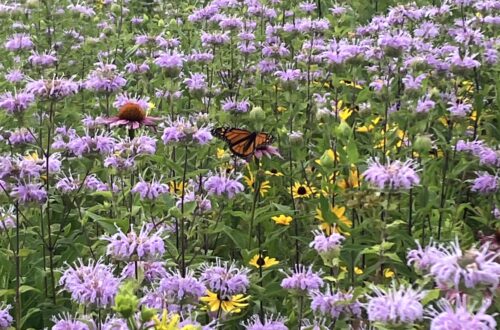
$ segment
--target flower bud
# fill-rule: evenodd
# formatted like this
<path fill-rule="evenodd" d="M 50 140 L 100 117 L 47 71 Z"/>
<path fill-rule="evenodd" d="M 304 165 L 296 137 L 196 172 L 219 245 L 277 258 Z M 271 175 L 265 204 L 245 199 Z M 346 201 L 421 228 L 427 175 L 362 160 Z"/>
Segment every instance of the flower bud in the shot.
<path fill-rule="evenodd" d="M 260 107 L 255 107 L 249 112 L 250 119 L 257 121 L 260 121 L 265 120 L 266 116 L 265 111 Z"/>
<path fill-rule="evenodd" d="M 301 144 L 303 141 L 303 134 L 302 132 L 292 131 L 288 136 L 291 144 Z"/>
<path fill-rule="evenodd" d="M 336 134 L 340 137 L 340 136 L 347 137 L 351 135 L 352 130 L 349 124 L 344 121 L 341 121 L 341 122 L 335 129 Z"/>
<path fill-rule="evenodd" d="M 333 150 L 331 149 L 327 149 L 320 158 L 319 163 L 320 161 L 320 165 L 326 168 L 333 168 L 335 165 L 335 155 Z"/>
<path fill-rule="evenodd" d="M 122 315 L 126 319 L 132 316 L 136 311 L 138 307 L 139 300 L 134 293 L 136 283 L 133 281 L 128 281 L 120 286 L 118 293 L 115 298 L 115 304 L 113 308 L 116 312 Z"/>
<path fill-rule="evenodd" d="M 424 153 L 428 152 L 432 149 L 433 145 L 432 138 L 428 135 L 418 135 L 415 140 L 414 144 L 413 145 L 414 150 L 420 153 Z"/>

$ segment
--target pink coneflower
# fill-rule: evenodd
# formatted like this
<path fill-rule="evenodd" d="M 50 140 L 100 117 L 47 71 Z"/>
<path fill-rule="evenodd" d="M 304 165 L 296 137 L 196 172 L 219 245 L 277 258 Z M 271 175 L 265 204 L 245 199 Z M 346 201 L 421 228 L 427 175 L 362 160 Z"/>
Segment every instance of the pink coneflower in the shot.
<path fill-rule="evenodd" d="M 129 102 L 121 106 L 118 113 L 118 116 L 108 118 L 102 120 L 103 123 L 110 125 L 110 127 L 120 126 L 124 126 L 130 129 L 134 130 L 139 128 L 143 126 L 149 126 L 153 127 L 156 126 L 156 122 L 161 118 L 147 116 L 147 114 L 143 108 L 138 104 Z"/>

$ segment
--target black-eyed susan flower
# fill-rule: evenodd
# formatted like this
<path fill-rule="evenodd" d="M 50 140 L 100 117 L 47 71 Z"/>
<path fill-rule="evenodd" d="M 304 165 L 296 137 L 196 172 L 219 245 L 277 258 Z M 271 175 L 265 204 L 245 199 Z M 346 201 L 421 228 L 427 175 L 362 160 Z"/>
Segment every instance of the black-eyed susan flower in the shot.
<path fill-rule="evenodd" d="M 315 218 L 320 221 L 320 227 L 325 233 L 329 235 L 332 233 L 341 233 L 347 236 L 351 235 L 349 233 L 345 232 L 338 226 L 333 225 L 326 222 L 323 214 L 319 206 L 316 210 L 316 214 Z M 345 216 L 346 207 L 335 205 L 334 207 L 330 207 L 330 211 L 337 217 L 342 224 L 349 228 L 352 227 L 352 221 Z"/>
<path fill-rule="evenodd" d="M 273 266 L 279 264 L 279 260 L 278 262 L 277 259 L 268 257 L 269 256 L 264 257 L 260 254 L 256 254 L 249 262 L 250 265 L 255 267 L 257 268 L 261 268 L 261 267 L 265 269 Z"/>
<path fill-rule="evenodd" d="M 354 273 L 357 275 L 362 275 L 364 272 L 362 268 L 356 266 L 355 268 L 354 266 Z M 347 274 L 348 270 L 347 267 L 343 266 L 339 268 L 342 272 L 346 272 Z"/>
<path fill-rule="evenodd" d="M 282 214 L 278 216 L 274 216 L 270 218 L 277 224 L 284 225 L 288 226 L 293 220 L 294 219 L 290 216 L 287 216 Z"/>
<path fill-rule="evenodd" d="M 312 196 L 316 193 L 316 188 L 312 186 L 308 186 L 307 184 L 296 182 L 295 183 L 292 188 L 292 194 L 294 199 L 307 198 L 311 197 Z"/>
<path fill-rule="evenodd" d="M 217 312 L 221 310 L 226 313 L 232 314 L 241 312 L 241 309 L 248 306 L 247 300 L 251 297 L 242 295 L 244 294 L 239 294 L 222 298 L 218 294 L 211 291 L 207 289 L 207 295 L 199 299 L 207 304 L 207 309 L 211 312 Z"/>
<path fill-rule="evenodd" d="M 274 168 L 269 170 L 268 170 L 264 172 L 266 175 L 279 177 L 284 176 L 284 174 L 276 169 Z"/>
<path fill-rule="evenodd" d="M 254 192 L 255 190 L 254 185 L 255 187 L 255 178 L 252 172 L 253 171 L 248 171 L 248 176 L 244 176 L 243 178 L 245 182 L 251 191 Z M 270 182 L 267 180 L 260 182 L 259 192 L 262 198 L 267 192 L 268 192 L 271 187 Z"/>

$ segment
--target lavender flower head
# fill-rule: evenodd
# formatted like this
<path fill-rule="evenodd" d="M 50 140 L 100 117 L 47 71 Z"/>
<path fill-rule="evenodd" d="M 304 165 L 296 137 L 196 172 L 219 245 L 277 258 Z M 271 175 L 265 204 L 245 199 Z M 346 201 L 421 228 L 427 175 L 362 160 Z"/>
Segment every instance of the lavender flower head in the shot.
<path fill-rule="evenodd" d="M 498 177 L 487 173 L 485 172 L 476 172 L 477 178 L 473 180 L 473 184 L 471 188 L 472 191 L 481 193 L 482 194 L 490 194 L 494 193 L 498 191 Z"/>
<path fill-rule="evenodd" d="M 164 70 L 165 74 L 169 77 L 177 77 L 182 70 L 185 59 L 183 55 L 175 51 L 168 51 L 170 52 L 165 52 L 159 55 L 154 61 L 155 64 Z"/>
<path fill-rule="evenodd" d="M 353 297 L 352 290 L 345 292 L 338 291 L 334 292 L 328 287 L 325 293 L 318 291 L 314 291 L 310 294 L 312 299 L 311 308 L 314 312 L 337 320 L 342 314 L 358 318 L 361 316 L 361 304 L 357 301 L 353 301 Z"/>
<path fill-rule="evenodd" d="M 47 193 L 45 189 L 41 183 L 18 183 L 11 188 L 10 196 L 21 204 L 36 203 L 44 203 L 47 198 Z"/>
<path fill-rule="evenodd" d="M 11 114 L 22 113 L 33 103 L 35 99 L 33 94 L 24 92 L 15 93 L 14 95 L 10 92 L 0 95 L 0 108 L 4 109 L 7 113 Z"/>
<path fill-rule="evenodd" d="M 165 252 L 165 245 L 162 237 L 160 236 L 162 232 L 161 229 L 153 232 L 154 227 L 150 224 L 144 223 L 141 228 L 138 234 L 132 228 L 130 232 L 126 234 L 118 227 L 118 232 L 110 236 L 105 234 L 101 239 L 109 242 L 106 254 L 111 256 L 117 260 L 157 260 L 161 258 Z"/>
<path fill-rule="evenodd" d="M 286 276 L 281 283 L 281 287 L 285 289 L 296 291 L 297 293 L 302 294 L 316 290 L 320 289 L 324 283 L 320 276 L 322 273 L 321 271 L 316 273 L 312 269 L 312 264 L 308 267 L 301 265 L 295 265 L 295 267 L 290 274 L 283 272 Z"/>
<path fill-rule="evenodd" d="M 154 290 L 148 293 L 142 300 L 145 305 L 151 308 L 163 308 L 167 305 L 169 311 L 174 312 L 189 311 L 195 308 L 198 302 L 199 298 L 206 294 L 206 287 L 202 282 L 194 277 L 194 273 L 192 270 L 188 270 L 184 276 L 178 271 L 169 271 L 161 280 L 158 287 Z"/>
<path fill-rule="evenodd" d="M 77 318 L 79 317 L 74 317 L 66 313 L 64 313 L 59 315 L 52 318 L 53 325 L 52 330 L 92 330 L 97 329 L 92 319 L 87 317 Z"/>
<path fill-rule="evenodd" d="M 136 272 L 136 266 L 144 272 L 144 277 L 147 281 L 152 282 L 156 280 L 159 280 L 168 275 L 164 267 L 164 262 L 158 261 L 136 261 L 134 262 L 129 262 L 123 269 L 121 275 L 126 278 L 135 278 Z"/>
<path fill-rule="evenodd" d="M 116 65 L 99 62 L 95 64 L 96 69 L 90 72 L 86 81 L 82 84 L 86 89 L 97 92 L 110 93 L 116 92 L 124 87 L 127 81 L 117 70 Z"/>
<path fill-rule="evenodd" d="M 242 327 L 243 326 L 245 330 L 288 330 L 288 328 L 285 324 L 285 319 L 280 316 L 266 315 L 262 322 L 259 315 L 254 315 L 248 320 L 242 323 Z"/>
<path fill-rule="evenodd" d="M 108 316 L 105 321 L 101 326 L 101 330 L 129 330 L 129 327 L 126 320 L 120 318 L 114 317 L 110 317 Z"/>
<path fill-rule="evenodd" d="M 112 267 L 104 264 L 101 259 L 97 261 L 91 260 L 85 265 L 81 259 L 73 266 L 70 266 L 64 271 L 59 283 L 65 291 L 70 292 L 72 300 L 78 303 L 86 305 L 94 305 L 100 307 L 106 307 L 112 305 L 120 283 L 119 279 L 114 277 Z"/>
<path fill-rule="evenodd" d="M 435 330 L 464 329 L 491 330 L 497 329 L 497 324 L 493 316 L 486 314 L 486 311 L 491 303 L 491 299 L 484 299 L 481 307 L 475 312 L 473 306 L 468 306 L 467 300 L 469 299 L 464 295 L 461 297 L 456 297 L 454 307 L 448 299 L 442 299 L 437 303 L 437 308 L 431 307 L 427 312 L 427 317 L 431 320 L 430 329 Z"/>
<path fill-rule="evenodd" d="M 12 305 L 0 305 L 0 330 L 5 330 L 9 328 L 12 324 L 13 323 L 13 319 L 9 312 L 10 309 L 12 309 Z"/>
<path fill-rule="evenodd" d="M 476 289 L 484 287 L 489 289 L 494 292 L 499 286 L 500 280 L 500 265 L 496 260 L 499 254 L 488 250 L 488 244 L 483 245 L 479 249 L 473 248 L 463 253 L 457 239 L 448 246 L 441 245 L 440 248 L 444 255 L 434 261 L 430 268 L 430 274 L 434 279 L 439 287 L 443 289 L 448 289 L 453 288 L 459 290 L 462 288 Z"/>
<path fill-rule="evenodd" d="M 419 272 L 428 272 L 433 264 L 439 259 L 445 256 L 445 253 L 438 247 L 436 243 L 431 241 L 424 249 L 417 240 L 416 242 L 417 248 L 409 251 L 407 255 L 407 265 L 413 265 Z"/>
<path fill-rule="evenodd" d="M 333 250 L 337 250 L 341 247 L 345 237 L 340 234 L 332 232 L 332 235 L 326 235 L 324 232 L 315 230 L 313 233 L 315 236 L 313 241 L 308 245 L 315 249 L 319 253 L 326 253 Z"/>
<path fill-rule="evenodd" d="M 228 174 L 224 171 L 219 174 L 215 174 L 211 175 L 204 181 L 203 186 L 206 191 L 208 195 L 212 195 L 219 196 L 225 195 L 227 198 L 232 199 L 236 195 L 244 191 L 244 187 L 239 181 L 243 175 L 240 174 L 236 175 L 236 177 L 232 180 L 232 172 Z"/>
<path fill-rule="evenodd" d="M 165 195 L 169 192 L 169 188 L 167 184 L 162 183 L 158 180 L 153 179 L 151 182 L 147 182 L 140 176 L 139 180 L 132 189 L 131 192 L 136 193 L 140 195 L 141 200 L 154 200 L 158 199 L 161 195 Z"/>
<path fill-rule="evenodd" d="M 199 124 L 196 116 L 191 116 L 187 118 L 183 117 L 179 117 L 175 120 L 168 119 L 163 132 L 162 139 L 165 144 L 188 142 L 193 142 L 202 145 L 206 144 L 213 139 L 211 132 L 211 125 L 206 126 L 200 123 Z"/>
<path fill-rule="evenodd" d="M 56 100 L 60 100 L 66 97 L 77 93 L 79 89 L 79 84 L 75 82 L 72 78 L 66 79 L 55 76 L 51 79 L 46 79 L 32 80 L 27 83 L 25 89 L 27 93 L 30 93 L 39 98 L 44 99 Z"/>
<path fill-rule="evenodd" d="M 421 291 L 415 290 L 410 287 L 401 286 L 398 290 L 394 285 L 390 289 L 384 290 L 372 285 L 372 289 L 376 296 L 369 297 L 369 300 L 365 307 L 368 315 L 368 319 L 373 322 L 377 322 L 393 324 L 406 324 L 415 322 L 421 320 L 424 315 L 424 310 L 421 301 L 425 294 Z"/>
<path fill-rule="evenodd" d="M 14 51 L 20 51 L 25 49 L 29 49 L 33 48 L 34 45 L 32 41 L 30 36 L 24 33 L 19 33 L 21 34 L 15 34 L 10 37 L 5 43 L 4 46 L 7 50 Z"/>
<path fill-rule="evenodd" d="M 15 209 L 13 205 L 12 205 L 7 209 L 4 207 L 0 207 L 0 232 L 10 229 L 16 228 L 15 213 Z"/>
<path fill-rule="evenodd" d="M 209 290 L 218 294 L 223 298 L 232 296 L 238 294 L 242 294 L 246 292 L 250 284 L 249 278 L 248 277 L 249 269 L 245 267 L 238 268 L 234 263 L 230 263 L 227 261 L 222 262 L 221 259 L 217 259 L 214 265 L 206 263 L 202 265 L 200 269 L 201 273 L 200 279 Z"/>
<path fill-rule="evenodd" d="M 399 160 L 393 161 L 388 160 L 386 165 L 381 164 L 378 158 L 372 158 L 368 160 L 368 168 L 363 174 L 365 180 L 376 187 L 381 190 L 386 189 L 410 189 L 420 183 L 420 179 L 417 173 L 417 165 L 413 160 L 409 159 L 403 163 Z"/>

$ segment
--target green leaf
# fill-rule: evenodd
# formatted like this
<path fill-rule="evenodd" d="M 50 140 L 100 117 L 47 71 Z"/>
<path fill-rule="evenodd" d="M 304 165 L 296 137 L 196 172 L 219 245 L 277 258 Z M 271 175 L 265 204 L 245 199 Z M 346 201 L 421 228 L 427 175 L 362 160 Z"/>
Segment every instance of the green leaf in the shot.
<path fill-rule="evenodd" d="M 432 301 L 433 301 L 439 298 L 441 293 L 440 289 L 434 289 L 429 291 L 428 291 L 424 298 L 421 301 L 423 305 L 425 305 Z"/>

